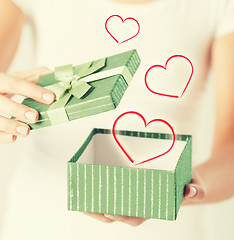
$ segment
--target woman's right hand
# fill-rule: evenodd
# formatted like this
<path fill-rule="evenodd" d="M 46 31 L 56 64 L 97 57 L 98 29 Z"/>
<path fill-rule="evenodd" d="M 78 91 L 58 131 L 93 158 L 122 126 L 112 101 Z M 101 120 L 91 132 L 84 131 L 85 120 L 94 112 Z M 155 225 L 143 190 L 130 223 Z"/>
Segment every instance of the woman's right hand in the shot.
<path fill-rule="evenodd" d="M 39 79 L 41 75 L 47 74 L 51 72 L 48 68 L 39 68 L 34 70 L 9 74 L 0 73 L 0 113 L 12 116 L 19 120 L 10 119 L 0 115 L 0 143 L 11 143 L 15 141 L 19 137 L 24 137 L 28 135 L 30 131 L 30 127 L 22 122 L 32 123 L 36 123 L 39 116 L 37 111 L 27 106 L 15 102 L 9 98 L 8 94 L 16 94 L 24 96 L 35 100 L 44 104 L 49 104 L 53 103 L 54 99 L 54 94 L 48 90 L 40 86 L 36 85 L 36 83 Z"/>

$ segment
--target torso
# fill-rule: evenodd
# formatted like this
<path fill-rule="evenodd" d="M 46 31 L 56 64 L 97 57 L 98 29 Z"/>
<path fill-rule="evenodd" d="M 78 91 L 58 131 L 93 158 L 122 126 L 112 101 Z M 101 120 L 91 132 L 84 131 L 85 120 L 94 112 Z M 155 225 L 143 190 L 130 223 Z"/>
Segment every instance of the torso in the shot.
<path fill-rule="evenodd" d="M 137 49 L 142 61 L 141 65 L 134 78 L 121 103 L 115 111 L 105 113 L 74 121 L 70 123 L 43 129 L 33 132 L 30 137 L 31 146 L 23 164 L 16 177 L 17 184 L 13 185 L 12 194 L 16 194 L 21 208 L 13 207 L 9 216 L 16 226 L 19 219 L 12 220 L 13 216 L 22 216 L 22 210 L 27 217 L 26 224 L 29 237 L 40 226 L 45 232 L 52 233 L 46 237 L 54 237 L 53 232 L 59 232 L 59 236 L 72 236 L 85 237 L 82 239 L 93 239 L 95 233 L 103 238 L 106 226 L 84 217 L 80 214 L 68 213 L 66 209 L 66 163 L 84 140 L 92 127 L 100 127 L 111 128 L 114 120 L 120 113 L 130 110 L 138 111 L 149 120 L 153 118 L 162 118 L 168 120 L 174 127 L 177 134 L 192 134 L 194 139 L 193 158 L 195 162 L 204 161 L 209 155 L 209 148 L 205 155 L 203 150 L 201 137 L 206 134 L 200 130 L 199 116 L 210 66 L 209 58 L 212 41 L 215 35 L 217 18 L 216 17 L 217 5 L 211 1 L 173 0 L 144 1 L 145 4 L 128 5 L 105 0 L 90 0 L 84 1 L 70 0 L 62 1 L 34 0 L 29 3 L 33 17 L 34 32 L 37 38 L 35 45 L 37 50 L 35 57 L 37 66 L 43 65 L 56 66 L 70 63 L 77 64 L 107 56 L 130 49 Z M 167 59 L 174 54 L 181 54 L 190 58 L 194 65 L 194 76 L 183 98 L 179 99 L 171 99 L 154 95 L 147 90 L 144 84 L 144 74 L 149 67 L 155 64 L 160 64 L 164 65 Z M 116 44 L 105 30 L 104 24 L 107 18 L 114 14 L 118 14 L 124 18 L 133 17 L 137 19 L 142 27 L 138 36 L 130 41 L 120 45 Z M 138 229 L 133 235 L 135 239 L 142 239 L 145 231 L 148 231 L 149 239 L 154 239 L 158 231 L 152 231 L 154 221 L 144 227 Z M 119 225 L 114 225 L 110 228 L 115 232 L 111 239 L 119 239 L 124 231 L 127 235 L 128 230 Z M 177 226 L 182 225 L 185 229 L 192 221 L 197 224 L 196 212 L 193 212 L 195 218 L 186 223 L 178 222 Z M 25 196 L 17 192 L 20 186 L 25 188 Z M 14 230 L 20 234 L 23 230 L 20 223 Z M 180 79 L 175 75 L 175 82 L 180 83 Z M 37 218 L 33 224 L 29 223 L 31 219 Z M 207 139 L 208 145 L 211 139 Z M 170 226 L 165 224 L 160 226 Z M 89 227 L 94 231 L 89 231 Z"/>

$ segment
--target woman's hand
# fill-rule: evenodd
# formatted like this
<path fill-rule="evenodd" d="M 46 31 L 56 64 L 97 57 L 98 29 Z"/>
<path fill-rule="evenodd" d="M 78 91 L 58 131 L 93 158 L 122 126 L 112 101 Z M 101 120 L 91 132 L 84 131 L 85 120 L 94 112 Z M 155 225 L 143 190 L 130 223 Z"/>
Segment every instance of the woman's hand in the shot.
<path fill-rule="evenodd" d="M 234 141 L 227 141 L 224 145 L 220 145 L 219 147 L 214 150 L 213 154 L 209 160 L 195 168 L 193 179 L 192 183 L 187 185 L 185 189 L 185 198 L 183 203 L 184 205 L 193 204 L 202 204 L 219 202 L 230 198 L 234 196 L 234 173 L 233 175 L 234 167 L 234 163 L 233 159 L 234 153 Z"/>
<path fill-rule="evenodd" d="M 54 94 L 48 90 L 42 87 L 35 84 L 39 79 L 41 75 L 45 74 L 50 73 L 50 70 L 46 68 L 39 68 L 34 70 L 25 72 L 21 72 L 9 74 L 0 73 L 0 113 L 12 116 L 16 118 L 21 121 L 10 119 L 0 115 L 0 143 L 11 143 L 15 141 L 18 136 L 23 137 L 28 136 L 30 129 L 28 125 L 19 121 L 31 123 L 36 123 L 39 116 L 37 111 L 31 108 L 21 104 L 15 102 L 9 98 L 9 94 L 16 94 L 28 97 L 44 104 L 51 104 L 54 100 Z"/>
<path fill-rule="evenodd" d="M 193 172 L 192 181 L 190 184 L 186 185 L 184 193 L 184 196 L 183 205 L 196 204 L 203 203 L 203 202 L 205 199 L 206 193 L 205 186 L 199 175 L 195 169 Z"/>
<path fill-rule="evenodd" d="M 127 224 L 131 226 L 138 226 L 142 224 L 144 222 L 148 220 L 149 219 L 143 218 L 129 217 L 125 216 L 111 215 L 105 214 L 101 214 L 93 213 L 83 212 L 84 214 L 96 219 L 104 223 L 111 223 L 116 221 L 121 222 Z"/>

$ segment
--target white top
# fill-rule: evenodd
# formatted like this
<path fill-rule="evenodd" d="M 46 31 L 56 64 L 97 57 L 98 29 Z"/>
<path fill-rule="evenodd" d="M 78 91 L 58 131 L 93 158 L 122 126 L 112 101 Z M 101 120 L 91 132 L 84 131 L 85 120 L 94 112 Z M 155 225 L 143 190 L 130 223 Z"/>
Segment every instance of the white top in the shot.
<path fill-rule="evenodd" d="M 228 213 L 233 212 L 233 200 L 210 206 L 181 207 L 177 222 L 170 222 L 151 220 L 136 229 L 120 223 L 106 225 L 77 212 L 66 211 L 66 163 L 78 148 L 93 127 L 111 128 L 114 120 L 120 113 L 130 110 L 139 111 L 149 121 L 154 118 L 161 118 L 167 120 L 173 127 L 177 134 L 193 134 L 193 158 L 194 164 L 199 164 L 209 158 L 212 141 L 213 128 L 212 79 L 208 83 L 210 47 L 214 38 L 234 31 L 234 0 L 159 0 L 143 4 L 134 5 L 118 3 L 106 0 L 39 0 L 15 0 L 25 12 L 28 18 L 20 48 L 12 70 L 25 69 L 35 66 L 56 66 L 70 63 L 77 64 L 107 56 L 127 50 L 136 48 L 142 61 L 141 65 L 117 110 L 77 120 L 70 123 L 33 131 L 28 139 L 22 143 L 21 147 L 26 153 L 9 186 L 7 206 L 2 231 L 4 240 L 17 239 L 69 239 L 114 239 L 129 238 L 137 240 L 145 238 L 150 239 L 225 239 L 225 232 L 228 237 L 233 234 L 232 219 L 228 217 Z M 174 54 L 183 54 L 193 62 L 194 68 L 194 75 L 189 86 L 182 99 L 175 99 L 158 96 L 148 91 L 144 84 L 144 74 L 149 67 L 156 64 L 164 65 L 167 59 Z M 106 19 L 112 14 L 118 14 L 124 18 L 133 17 L 139 21 L 141 28 L 139 35 L 126 43 L 118 45 L 107 33 L 104 26 Z M 175 69 L 174 80 L 175 86 L 182 84 L 180 75 Z M 132 123 L 131 127 L 140 130 L 138 125 Z M 157 81 L 158 87 L 163 88 L 162 82 Z M 221 219 L 225 219 L 225 227 Z"/>

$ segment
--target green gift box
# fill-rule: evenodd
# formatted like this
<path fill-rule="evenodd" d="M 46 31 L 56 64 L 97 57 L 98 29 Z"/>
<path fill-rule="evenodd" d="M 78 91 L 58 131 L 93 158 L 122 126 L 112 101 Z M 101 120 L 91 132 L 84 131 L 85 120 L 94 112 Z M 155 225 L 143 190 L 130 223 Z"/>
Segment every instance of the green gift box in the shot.
<path fill-rule="evenodd" d="M 174 150 L 162 157 L 154 160 L 150 163 L 134 166 L 128 161 L 114 140 L 111 130 L 94 128 L 91 132 L 83 144 L 68 163 L 68 210 L 106 214 L 137 217 L 170 220 L 176 220 L 179 209 L 183 199 L 184 189 L 185 185 L 191 182 L 191 163 L 192 139 L 190 135 L 175 135 L 175 141 Z M 170 134 L 130 131 L 119 131 L 115 133 L 130 141 L 134 140 L 141 141 L 137 144 L 152 144 L 152 146 L 163 144 L 172 140 L 173 136 Z"/>
<path fill-rule="evenodd" d="M 77 98 L 76 96 L 80 93 L 76 94 L 72 89 L 74 96 L 70 96 L 66 97 L 67 91 L 66 91 L 61 95 L 65 94 L 66 101 L 63 107 L 57 100 L 52 107 L 37 102 L 28 98 L 24 99 L 23 104 L 33 108 L 39 112 L 39 121 L 35 124 L 30 124 L 31 129 L 35 129 L 57 124 L 96 114 L 115 109 L 120 102 L 131 80 L 140 64 L 140 59 L 136 50 L 132 50 L 102 59 L 96 60 L 92 62 L 79 65 L 73 68 L 76 78 L 79 74 L 83 83 L 88 81 L 88 84 L 80 84 L 82 89 L 82 87 L 87 87 L 88 92 Z M 54 85 L 59 83 L 56 76 L 56 72 L 49 74 L 41 77 L 38 83 L 38 85 L 45 87 L 49 89 Z M 67 77 L 67 68 L 63 74 L 60 68 L 60 73 L 57 74 L 65 78 Z M 84 74 L 84 69 L 86 69 L 86 74 Z M 64 102 L 64 99 L 59 100 Z M 92 70 L 94 66 L 95 70 Z M 61 84 L 66 85 L 66 83 Z"/>

